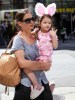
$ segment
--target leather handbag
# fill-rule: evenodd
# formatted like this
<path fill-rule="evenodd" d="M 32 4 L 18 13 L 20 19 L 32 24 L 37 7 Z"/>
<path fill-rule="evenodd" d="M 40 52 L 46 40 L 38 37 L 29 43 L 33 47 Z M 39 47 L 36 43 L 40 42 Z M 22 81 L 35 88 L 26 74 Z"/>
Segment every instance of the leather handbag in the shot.
<path fill-rule="evenodd" d="M 17 60 L 15 55 L 10 53 L 7 53 L 7 49 L 8 49 L 12 41 L 12 39 L 9 43 L 9 44 L 5 52 L 1 54 L 0 59 L 0 84 L 11 87 L 13 87 L 19 84 L 20 80 L 20 68 L 18 66 Z"/>

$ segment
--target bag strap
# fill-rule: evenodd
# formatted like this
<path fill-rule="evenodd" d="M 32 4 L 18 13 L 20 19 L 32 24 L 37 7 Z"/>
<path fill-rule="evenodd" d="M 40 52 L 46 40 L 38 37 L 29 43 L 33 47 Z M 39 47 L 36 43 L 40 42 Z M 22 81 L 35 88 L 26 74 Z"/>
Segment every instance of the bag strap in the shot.
<path fill-rule="evenodd" d="M 9 96 L 9 87 L 7 86 L 5 86 L 5 95 L 7 93 Z"/>
<path fill-rule="evenodd" d="M 8 44 L 6 48 L 5 53 L 7 53 L 7 51 L 11 45 L 15 36 L 13 37 L 12 38 Z"/>
<path fill-rule="evenodd" d="M 8 44 L 6 49 L 5 52 L 6 54 L 9 47 L 10 47 L 12 43 L 15 36 L 13 37 L 12 38 Z M 5 86 L 5 95 L 7 93 L 9 96 L 9 87 L 7 86 Z"/>

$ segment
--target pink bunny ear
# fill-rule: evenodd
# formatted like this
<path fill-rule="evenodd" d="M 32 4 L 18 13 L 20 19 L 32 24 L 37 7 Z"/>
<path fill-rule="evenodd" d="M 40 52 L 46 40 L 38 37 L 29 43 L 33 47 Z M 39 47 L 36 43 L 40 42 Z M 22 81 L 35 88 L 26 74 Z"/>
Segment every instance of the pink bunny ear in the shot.
<path fill-rule="evenodd" d="M 46 10 L 47 14 L 51 15 L 52 16 L 55 14 L 56 10 L 56 5 L 57 4 L 53 3 L 49 5 L 48 5 Z"/>
<path fill-rule="evenodd" d="M 45 13 L 45 9 L 46 9 L 44 5 L 41 3 L 37 3 L 35 7 L 35 11 L 36 15 L 40 16 L 40 17 L 44 15 Z"/>

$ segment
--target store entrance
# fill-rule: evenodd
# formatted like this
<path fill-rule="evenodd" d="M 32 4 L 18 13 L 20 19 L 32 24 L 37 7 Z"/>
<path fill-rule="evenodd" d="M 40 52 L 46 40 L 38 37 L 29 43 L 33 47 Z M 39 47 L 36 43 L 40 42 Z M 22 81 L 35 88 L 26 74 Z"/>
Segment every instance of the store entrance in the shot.
<path fill-rule="evenodd" d="M 67 37 L 71 35 L 75 36 L 74 35 L 75 29 L 75 14 L 73 13 L 56 13 L 54 16 L 55 27 L 57 27 L 58 31 L 58 33 L 57 33 L 60 38 L 61 33 L 61 29 L 64 27 L 65 28 Z"/>

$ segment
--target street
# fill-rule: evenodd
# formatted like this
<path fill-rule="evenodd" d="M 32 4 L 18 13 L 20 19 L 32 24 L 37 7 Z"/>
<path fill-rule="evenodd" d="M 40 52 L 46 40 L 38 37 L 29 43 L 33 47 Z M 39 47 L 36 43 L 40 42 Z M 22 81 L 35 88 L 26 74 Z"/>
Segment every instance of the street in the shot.
<path fill-rule="evenodd" d="M 53 61 L 52 66 L 50 71 L 46 72 L 46 74 L 48 78 L 48 80 L 54 80 L 56 84 L 56 86 L 60 87 L 61 86 L 68 86 L 66 87 L 71 86 L 75 86 L 75 51 L 65 50 L 57 50 L 56 52 L 55 50 L 53 57 Z"/>
<path fill-rule="evenodd" d="M 56 84 L 57 87 L 61 87 L 60 86 L 64 87 L 65 86 L 66 87 L 71 86 L 75 86 L 75 37 L 72 39 L 66 39 L 63 44 L 62 40 L 59 41 L 59 45 L 57 50 L 54 51 L 53 57 L 53 61 L 52 66 L 50 71 L 46 72 L 46 74 L 49 80 L 54 80 Z"/>

